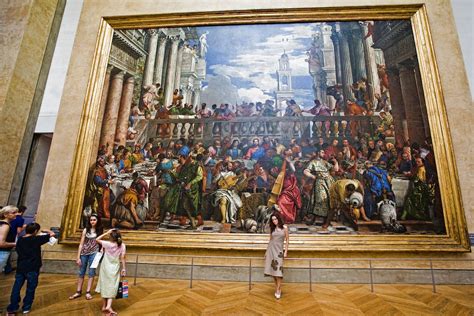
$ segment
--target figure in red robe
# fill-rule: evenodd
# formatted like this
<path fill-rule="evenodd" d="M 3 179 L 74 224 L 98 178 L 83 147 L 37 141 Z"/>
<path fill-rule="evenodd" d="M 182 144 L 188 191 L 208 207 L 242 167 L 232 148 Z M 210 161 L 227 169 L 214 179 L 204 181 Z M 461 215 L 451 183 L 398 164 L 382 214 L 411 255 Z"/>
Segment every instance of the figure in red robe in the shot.
<path fill-rule="evenodd" d="M 283 184 L 282 190 L 277 200 L 277 205 L 278 205 L 283 219 L 286 224 L 294 223 L 297 215 L 297 211 L 302 208 L 302 203 L 301 194 L 298 185 L 297 179 L 294 173 L 295 170 L 293 164 L 287 160 L 288 165 L 289 167 L 286 172 Z"/>

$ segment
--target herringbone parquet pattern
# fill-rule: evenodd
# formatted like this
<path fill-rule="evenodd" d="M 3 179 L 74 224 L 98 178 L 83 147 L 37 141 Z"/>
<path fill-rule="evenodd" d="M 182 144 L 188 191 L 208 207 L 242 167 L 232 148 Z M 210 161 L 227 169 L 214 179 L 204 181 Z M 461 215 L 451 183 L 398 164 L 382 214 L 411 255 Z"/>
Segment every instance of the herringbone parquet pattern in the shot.
<path fill-rule="evenodd" d="M 191 290 L 188 281 L 144 279 L 139 279 L 136 286 L 130 285 L 130 298 L 114 301 L 114 308 L 121 315 L 345 315 L 474 315 L 474 286 L 437 286 L 437 293 L 432 293 L 430 285 L 376 285 L 374 293 L 370 292 L 370 285 L 314 285 L 311 293 L 307 284 L 284 284 L 282 299 L 276 300 L 273 295 L 273 283 L 255 283 L 249 292 L 247 283 L 195 281 Z M 99 295 L 94 295 L 94 300 L 86 301 L 84 296 L 71 302 L 66 298 L 74 292 L 76 279 L 72 276 L 45 274 L 40 277 L 40 283 L 31 315 L 100 315 L 101 300 Z M 4 310 L 8 302 L 13 276 L 0 278 L 0 307 Z"/>

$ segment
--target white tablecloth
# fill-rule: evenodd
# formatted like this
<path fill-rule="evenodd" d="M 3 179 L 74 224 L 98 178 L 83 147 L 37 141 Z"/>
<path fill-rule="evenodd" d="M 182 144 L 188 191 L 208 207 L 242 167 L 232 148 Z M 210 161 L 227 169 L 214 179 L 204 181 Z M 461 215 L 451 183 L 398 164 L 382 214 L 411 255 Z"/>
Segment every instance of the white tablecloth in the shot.
<path fill-rule="evenodd" d="M 393 179 L 392 177 L 392 189 L 395 195 L 397 207 L 403 207 L 404 202 L 409 190 L 410 184 L 410 180 L 409 180 L 405 178 L 394 177 Z"/>

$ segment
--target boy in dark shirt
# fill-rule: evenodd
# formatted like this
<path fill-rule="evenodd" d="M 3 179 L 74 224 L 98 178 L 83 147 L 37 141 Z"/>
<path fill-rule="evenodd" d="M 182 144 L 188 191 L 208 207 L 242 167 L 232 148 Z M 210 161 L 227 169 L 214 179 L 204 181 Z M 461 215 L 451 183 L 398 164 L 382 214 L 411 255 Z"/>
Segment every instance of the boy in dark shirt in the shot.
<path fill-rule="evenodd" d="M 16 252 L 18 253 L 17 268 L 15 279 L 11 294 L 10 303 L 7 308 L 8 314 L 13 314 L 18 310 L 20 301 L 21 301 L 20 292 L 25 280 L 27 281 L 27 285 L 26 294 L 23 300 L 23 314 L 26 314 L 30 312 L 34 298 L 35 291 L 38 284 L 39 271 L 42 264 L 41 257 L 41 246 L 49 241 L 50 237 L 55 236 L 52 231 L 44 230 L 48 234 L 42 235 L 37 235 L 40 231 L 40 225 L 36 223 L 29 223 L 26 227 L 24 236 L 18 239 L 16 246 Z"/>

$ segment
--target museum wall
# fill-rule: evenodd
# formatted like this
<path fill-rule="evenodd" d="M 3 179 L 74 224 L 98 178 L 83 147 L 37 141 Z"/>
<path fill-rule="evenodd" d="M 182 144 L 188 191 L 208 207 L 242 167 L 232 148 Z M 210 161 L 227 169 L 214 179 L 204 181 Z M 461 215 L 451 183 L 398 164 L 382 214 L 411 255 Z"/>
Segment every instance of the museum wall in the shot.
<path fill-rule="evenodd" d="M 25 183 L 24 188 L 21 193 L 21 204 L 27 206 L 27 210 L 24 215 L 25 220 L 28 222 L 34 220 L 38 206 L 44 175 L 46 168 L 47 160 L 52 140 L 53 134 L 44 133 L 40 134 L 36 133 L 34 137 L 31 149 L 28 166 L 24 179 Z"/>
<path fill-rule="evenodd" d="M 64 88 L 45 175 L 38 211 L 38 219 L 45 227 L 59 226 L 66 201 L 79 126 L 81 114 L 93 57 L 100 16 L 152 14 L 153 13 L 191 12 L 205 9 L 211 11 L 224 10 L 297 7 L 315 7 L 314 1 L 241 1 L 237 3 L 220 3 L 216 1 L 142 1 L 122 1 L 118 3 L 111 0 L 98 2 L 85 0 L 82 11 Z M 474 182 L 468 171 L 474 167 L 474 163 L 470 159 L 473 150 L 468 143 L 468 137 L 473 116 L 471 109 L 472 105 L 467 80 L 457 36 L 452 31 L 455 27 L 449 1 L 426 1 L 432 33 L 446 104 L 458 168 L 462 195 L 469 231 L 474 231 L 473 203 L 474 197 L 470 192 L 474 187 Z M 375 1 L 349 1 L 319 1 L 318 6 L 372 5 Z M 385 1 L 376 2 L 382 4 L 402 4 L 419 3 L 419 1 Z"/>
<path fill-rule="evenodd" d="M 0 40 L 2 48 L 0 63 L 1 70 L 0 81 L 0 116 L 2 123 L 0 127 L 0 133 L 2 137 L 0 141 L 0 150 L 4 155 L 5 160 L 0 167 L 0 205 L 17 202 L 19 197 L 26 170 L 26 166 L 48 74 L 61 21 L 63 9 L 65 4 L 65 0 L 55 0 L 33 1 L 23 0 L 19 1 L 3 1 L 0 5 L 0 17 L 1 25 Z"/>

